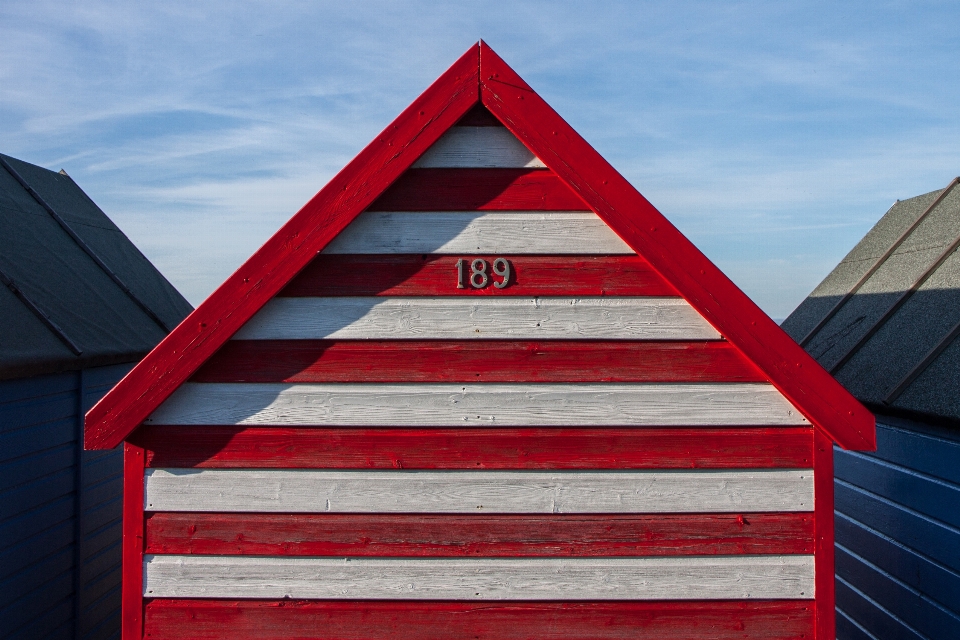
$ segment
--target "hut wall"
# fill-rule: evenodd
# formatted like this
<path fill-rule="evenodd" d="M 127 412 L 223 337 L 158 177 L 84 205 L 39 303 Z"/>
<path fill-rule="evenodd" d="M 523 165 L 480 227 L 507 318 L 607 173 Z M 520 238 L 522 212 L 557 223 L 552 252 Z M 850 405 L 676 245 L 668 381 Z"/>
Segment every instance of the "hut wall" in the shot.
<path fill-rule="evenodd" d="M 83 414 L 132 367 L 124 364 L 0 382 L 0 627 L 5 638 L 106 638 L 119 637 L 122 462 L 119 450 L 82 452 Z"/>
<path fill-rule="evenodd" d="M 880 416 L 877 423 L 877 452 L 869 453 L 835 450 L 837 637 L 842 640 L 868 638 L 960 638 L 960 437 L 957 433 L 929 427 L 910 421 Z"/>

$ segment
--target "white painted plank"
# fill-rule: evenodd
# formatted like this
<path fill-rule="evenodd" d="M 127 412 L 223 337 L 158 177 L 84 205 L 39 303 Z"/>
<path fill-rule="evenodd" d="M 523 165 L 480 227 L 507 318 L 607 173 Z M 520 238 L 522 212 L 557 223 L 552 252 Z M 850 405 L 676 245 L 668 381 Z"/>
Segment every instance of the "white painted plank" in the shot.
<path fill-rule="evenodd" d="M 508 130 L 502 127 L 461 127 L 452 127 L 414 163 L 413 168 L 543 168 L 546 166 Z"/>
<path fill-rule="evenodd" d="M 422 558 L 312 558 L 225 556 L 175 556 L 147 555 L 144 560 L 144 595 L 148 597 L 189 598 L 218 598 L 514 600 L 812 599 L 814 595 L 814 559 L 812 555 L 612 558 Z"/>
<path fill-rule="evenodd" d="M 593 212 L 365 212 L 360 215 L 323 250 L 324 254 L 354 254 L 358 253 L 389 254 L 395 253 L 466 254 L 620 254 L 631 255 L 635 253 Z"/>
<path fill-rule="evenodd" d="M 702 512 L 793 512 L 813 510 L 813 470 L 727 470 L 553 471 L 547 472 L 513 471 L 314 470 L 308 469 L 261 470 L 233 469 L 156 469 L 145 472 L 145 510 L 150 511 L 203 511 L 317 513 L 321 512 L 360 513 L 392 512 L 441 513 L 667 513 Z"/>
<path fill-rule="evenodd" d="M 315 384 L 255 383 L 183 383 L 145 422 L 149 424 L 190 425 L 337 426 L 421 426 L 425 427 L 514 426 L 670 426 L 807 425 L 807 420 L 784 399 L 772 385 L 760 383 L 684 383 L 662 384 L 635 383 L 557 384 L 523 383 L 436 384 L 414 383 L 341 383 Z"/>
<path fill-rule="evenodd" d="M 487 297 L 388 298 L 379 297 L 273 298 L 234 335 L 236 339 L 576 339 L 629 339 L 716 340 L 721 335 L 682 298 L 642 297 L 550 298 Z"/>

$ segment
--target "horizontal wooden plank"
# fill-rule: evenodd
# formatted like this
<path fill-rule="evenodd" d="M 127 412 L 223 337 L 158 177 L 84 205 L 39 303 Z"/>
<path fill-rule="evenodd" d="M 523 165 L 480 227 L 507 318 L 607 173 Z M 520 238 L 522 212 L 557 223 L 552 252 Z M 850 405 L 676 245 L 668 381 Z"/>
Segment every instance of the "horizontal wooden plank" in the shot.
<path fill-rule="evenodd" d="M 413 164 L 411 168 L 458 167 L 514 167 L 545 168 L 544 164 L 507 129 L 502 127 L 488 127 L 454 126 L 445 133 Z"/>
<path fill-rule="evenodd" d="M 859 590 L 867 598 L 884 609 L 925 638 L 960 638 L 960 616 L 931 601 L 932 594 L 922 593 L 909 587 L 860 557 L 851 550 L 838 545 L 836 549 L 836 576 Z"/>
<path fill-rule="evenodd" d="M 145 471 L 145 511 L 166 511 L 328 513 L 638 513 L 692 513 L 797 512 L 813 510 L 813 470 L 581 471 L 376 471 L 278 470 L 186 469 L 152 468 Z"/>
<path fill-rule="evenodd" d="M 368 640 L 372 638 L 393 638 L 397 640 L 448 640 L 452 638 L 476 638 L 487 640 L 634 640 L 641 637 L 662 640 L 808 640 L 813 637 L 813 602 L 808 600 L 692 601 L 550 603 L 540 602 L 484 603 L 480 602 L 376 601 L 207 600 L 203 599 L 179 600 L 149 599 L 145 607 L 145 635 L 153 640 L 181 640 L 186 627 L 194 640 L 219 640 L 225 636 L 238 640 L 280 640 L 322 637 L 328 640 Z"/>
<path fill-rule="evenodd" d="M 332 255 L 320 254 L 278 295 L 282 297 L 335 296 L 567 296 L 591 297 L 600 296 L 677 296 L 676 290 L 658 274 L 639 256 L 582 256 L 474 255 L 452 256 L 429 254 L 358 254 Z M 483 288 L 468 286 L 458 290 L 458 259 L 466 260 L 465 277 L 471 273 L 469 265 L 476 257 L 486 260 L 492 280 Z M 492 283 L 503 281 L 490 270 L 497 257 L 507 258 L 511 267 L 511 276 L 506 287 L 498 288 Z"/>
<path fill-rule="evenodd" d="M 751 383 L 678 383 L 672 384 L 634 383 L 562 384 L 516 383 L 442 384 L 364 383 L 300 384 L 280 383 L 184 383 L 144 422 L 148 424 L 187 425 L 357 426 L 465 427 L 586 426 L 740 426 L 807 425 L 807 420 L 770 385 Z"/>
<path fill-rule="evenodd" d="M 916 591 L 924 593 L 948 609 L 960 614 L 960 574 L 949 570 L 923 554 L 901 544 L 889 537 L 881 534 L 848 517 L 842 513 L 838 513 L 835 522 L 836 531 L 835 535 L 836 545 L 856 550 L 858 555 Z"/>
<path fill-rule="evenodd" d="M 716 341 L 690 342 L 556 341 L 419 341 L 234 340 L 227 343 L 190 379 L 194 382 L 561 382 L 765 382 L 766 378 L 729 343 Z"/>
<path fill-rule="evenodd" d="M 144 597 L 264 598 L 450 600 L 613 600 L 718 599 L 809 599 L 814 597 L 814 563 L 811 555 L 757 556 L 711 556 L 628 558 L 420 558 L 306 558 L 245 556 L 147 555 L 144 559 Z"/>
<path fill-rule="evenodd" d="M 195 426 L 185 427 L 144 425 L 132 438 L 140 446 L 145 447 L 147 467 L 210 468 L 471 469 L 577 469 L 812 468 L 813 433 L 810 427 L 715 429 L 711 428 L 663 429 L 498 429 L 480 428 L 458 429 L 370 429 Z"/>
<path fill-rule="evenodd" d="M 517 298 L 513 297 L 455 298 L 308 297 L 304 298 L 273 298 L 235 334 L 234 338 L 243 340 L 270 339 L 445 339 L 449 340 L 480 339 L 617 339 L 702 340 L 719 339 L 720 335 L 682 298 L 635 298 L 613 297 L 585 298 Z"/>
<path fill-rule="evenodd" d="M 382 212 L 368 211 L 361 214 L 323 249 L 323 254 L 409 254 L 413 253 L 460 254 L 612 254 L 635 255 L 633 251 L 593 212 L 482 212 L 460 211 L 434 212 Z"/>
<path fill-rule="evenodd" d="M 891 464 L 867 454 L 840 450 L 835 453 L 835 476 L 839 479 L 860 487 L 908 509 L 960 529 L 960 486 L 918 473 L 908 467 Z"/>
<path fill-rule="evenodd" d="M 960 531 L 853 485 L 838 479 L 835 485 L 836 512 L 894 540 L 911 551 L 931 559 L 955 573 L 960 573 Z"/>
<path fill-rule="evenodd" d="M 549 169 L 409 169 L 370 206 L 370 211 L 567 211 L 588 209 L 582 200 Z"/>
<path fill-rule="evenodd" d="M 813 554 L 813 515 L 808 513 L 781 513 L 657 515 L 485 515 L 480 526 L 475 515 L 343 514 L 260 514 L 159 512 L 147 514 L 145 552 L 159 554 L 427 557 L 516 556 L 576 556 L 581 557 L 770 554 Z"/>

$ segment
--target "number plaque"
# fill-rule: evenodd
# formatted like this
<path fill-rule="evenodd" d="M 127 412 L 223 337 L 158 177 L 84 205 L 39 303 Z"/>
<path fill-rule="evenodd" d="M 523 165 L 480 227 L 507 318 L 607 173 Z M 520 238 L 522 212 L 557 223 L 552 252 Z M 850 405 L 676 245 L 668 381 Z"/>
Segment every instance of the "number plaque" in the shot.
<path fill-rule="evenodd" d="M 485 259 L 477 258 L 472 260 L 458 259 L 456 263 L 457 273 L 457 289 L 465 289 L 468 285 L 475 289 L 483 289 L 492 281 L 494 288 L 503 289 L 508 285 L 512 276 L 512 264 L 504 258 L 498 257 L 492 261 L 492 272 L 494 276 L 498 276 L 502 280 L 497 280 L 488 273 L 489 264 Z M 469 273 L 465 270 L 469 267 Z"/>

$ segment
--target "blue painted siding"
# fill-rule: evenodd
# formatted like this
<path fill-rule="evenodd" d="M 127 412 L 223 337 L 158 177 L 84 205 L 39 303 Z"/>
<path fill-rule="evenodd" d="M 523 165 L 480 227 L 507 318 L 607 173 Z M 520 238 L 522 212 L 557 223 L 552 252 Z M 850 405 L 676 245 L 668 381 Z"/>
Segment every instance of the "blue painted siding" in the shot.
<path fill-rule="evenodd" d="M 876 453 L 847 452 L 835 448 L 837 623 L 838 640 L 897 639 L 926 640 L 954 640 L 960 637 L 960 434 L 899 419 L 878 417 Z"/>
<path fill-rule="evenodd" d="M 4 638 L 81 638 L 88 640 L 119 637 L 120 543 L 122 480 L 122 461 L 119 450 L 104 452 L 83 452 L 81 446 L 82 415 L 131 368 L 129 364 L 0 382 L 0 626 Z"/>

